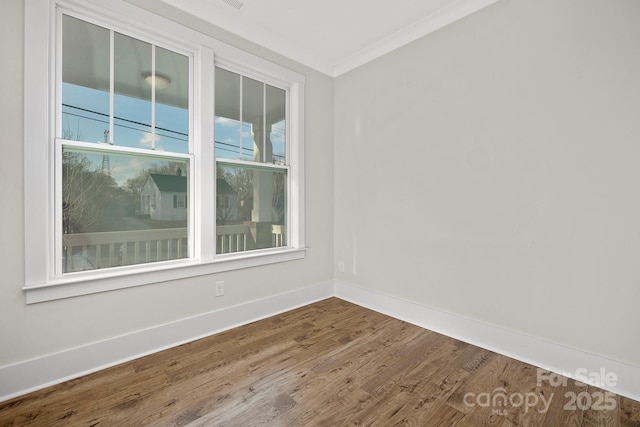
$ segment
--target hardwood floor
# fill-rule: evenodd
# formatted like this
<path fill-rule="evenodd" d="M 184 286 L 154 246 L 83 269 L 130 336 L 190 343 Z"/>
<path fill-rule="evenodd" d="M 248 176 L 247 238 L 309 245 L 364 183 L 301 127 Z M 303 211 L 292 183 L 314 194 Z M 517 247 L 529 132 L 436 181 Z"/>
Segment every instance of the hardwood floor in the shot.
<path fill-rule="evenodd" d="M 133 425 L 190 426 L 420 426 L 640 426 L 640 403 L 567 380 L 566 385 L 554 387 L 547 381 L 538 382 L 538 370 L 534 367 L 357 306 L 334 297 L 311 305 L 16 398 L 0 404 L 0 426 L 129 426 Z M 583 396 L 572 407 L 570 396 Z M 502 392 L 507 404 L 500 407 Z M 608 399 L 598 403 L 599 396 Z"/>

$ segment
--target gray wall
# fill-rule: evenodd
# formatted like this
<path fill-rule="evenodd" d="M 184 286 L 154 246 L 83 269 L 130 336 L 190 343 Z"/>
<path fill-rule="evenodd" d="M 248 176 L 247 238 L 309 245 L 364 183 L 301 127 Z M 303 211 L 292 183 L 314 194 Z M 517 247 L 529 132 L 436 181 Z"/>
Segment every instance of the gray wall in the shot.
<path fill-rule="evenodd" d="M 340 281 L 639 366 L 640 360 L 640 311 L 637 306 L 640 282 L 640 2 L 633 0 L 545 0 L 539 1 L 505 0 L 335 79 L 335 261 L 345 261 L 346 273 L 335 273 Z"/>
<path fill-rule="evenodd" d="M 178 12 L 163 8 L 160 13 L 171 13 L 172 18 L 267 59 L 288 67 L 306 76 L 306 148 L 309 161 L 306 168 L 307 202 L 307 257 L 303 260 L 207 276 L 31 305 L 26 305 L 22 287 L 24 283 L 23 160 L 22 144 L 23 112 L 23 0 L 5 0 L 0 18 L 0 48 L 4 78 L 0 82 L 3 102 L 0 106 L 2 141 L 0 148 L 1 171 L 4 177 L 0 224 L 2 240 L 0 259 L 0 366 L 113 337 L 172 321 L 274 295 L 332 279 L 333 246 L 330 238 L 333 228 L 333 177 L 332 128 L 332 108 L 333 79 L 303 67 Z M 225 297 L 214 298 L 214 283 L 218 280 L 225 280 Z M 163 7 L 157 1 L 139 2 L 151 7 Z"/>

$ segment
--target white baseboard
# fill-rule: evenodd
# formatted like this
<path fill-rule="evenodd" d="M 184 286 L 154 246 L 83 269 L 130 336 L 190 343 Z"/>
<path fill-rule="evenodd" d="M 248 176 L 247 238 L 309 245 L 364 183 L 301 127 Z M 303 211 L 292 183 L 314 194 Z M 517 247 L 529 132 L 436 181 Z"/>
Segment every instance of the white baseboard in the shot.
<path fill-rule="evenodd" d="M 616 386 L 597 385 L 604 389 L 640 402 L 640 367 L 627 364 L 499 327 L 438 310 L 430 307 L 344 283 L 331 281 L 310 286 L 289 292 L 203 314 L 98 342 L 6 366 L 0 368 L 0 397 L 1 401 L 147 355 L 306 305 L 333 296 L 442 334 L 513 358 L 547 370 L 575 378 L 576 369 L 584 369 L 589 373 L 603 370 L 617 374 Z"/>
<path fill-rule="evenodd" d="M 546 370 L 576 379 L 576 371 L 584 376 L 583 371 L 588 374 L 604 372 L 617 374 L 616 385 L 595 384 L 601 388 L 640 402 L 640 367 L 582 351 L 496 326 L 449 313 L 395 297 L 336 281 L 334 294 L 339 298 L 430 330 L 524 362 Z"/>
<path fill-rule="evenodd" d="M 150 354 L 271 316 L 327 298 L 334 295 L 334 283 L 331 281 L 302 288 L 289 292 L 214 311 L 98 342 L 6 366 L 0 367 L 0 402 L 4 400 L 71 379 Z"/>

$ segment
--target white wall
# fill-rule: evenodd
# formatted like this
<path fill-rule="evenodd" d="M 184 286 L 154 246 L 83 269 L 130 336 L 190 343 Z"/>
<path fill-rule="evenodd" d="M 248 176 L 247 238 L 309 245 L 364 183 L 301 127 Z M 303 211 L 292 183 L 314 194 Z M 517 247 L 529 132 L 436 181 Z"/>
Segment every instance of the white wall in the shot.
<path fill-rule="evenodd" d="M 640 274 L 640 119 L 640 4 L 633 0 L 503 1 L 334 80 L 153 0 L 128 0 L 306 75 L 307 227 L 308 254 L 305 260 L 26 306 L 22 287 L 24 281 L 22 129 L 23 123 L 23 0 L 5 0 L 0 18 L 0 51 L 3 55 L 0 162 L 4 185 L 0 216 L 0 367 L 300 288 L 332 279 L 337 261 L 345 261 L 346 272 L 334 272 L 337 280 L 422 305 L 640 366 L 640 314 L 636 307 Z M 226 296 L 214 299 L 214 281 L 226 280 Z"/>
<path fill-rule="evenodd" d="M 24 284 L 23 157 L 22 149 L 23 127 L 23 40 L 24 0 L 5 0 L 0 18 L 0 49 L 4 76 L 0 81 L 3 102 L 0 106 L 2 141 L 0 148 L 1 171 L 4 176 L 0 226 L 1 245 L 0 250 L 0 367 L 114 337 L 196 315 L 295 290 L 332 279 L 333 248 L 331 239 L 327 239 L 333 228 L 332 161 L 332 127 L 326 124 L 332 121 L 332 79 L 287 60 L 178 12 L 165 8 L 161 12 L 171 14 L 172 18 L 187 25 L 196 26 L 199 30 L 306 75 L 306 150 L 309 160 L 306 166 L 307 203 L 306 230 L 308 249 L 306 258 L 302 260 L 219 274 L 31 305 L 25 305 L 25 296 L 21 288 Z M 225 297 L 214 298 L 214 283 L 219 280 L 225 280 Z M 138 2 L 151 8 L 160 6 L 157 1 Z"/>
<path fill-rule="evenodd" d="M 511 0 L 498 3 L 336 79 L 335 86 L 335 264 L 343 260 L 347 271 L 335 275 L 339 281 L 623 362 L 640 367 L 640 311 L 637 306 L 640 283 L 640 3 L 634 0 L 543 0 L 539 1 Z"/>

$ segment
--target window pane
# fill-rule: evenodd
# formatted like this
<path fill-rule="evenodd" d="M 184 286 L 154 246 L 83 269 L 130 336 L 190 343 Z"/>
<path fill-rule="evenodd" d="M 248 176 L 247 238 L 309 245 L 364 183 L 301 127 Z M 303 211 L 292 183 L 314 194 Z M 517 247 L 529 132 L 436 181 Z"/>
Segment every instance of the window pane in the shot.
<path fill-rule="evenodd" d="M 253 154 L 251 160 L 258 162 L 264 162 L 267 155 L 265 152 L 264 137 L 264 84 L 250 78 L 242 77 L 242 112 L 243 130 L 242 139 L 243 151 Z"/>
<path fill-rule="evenodd" d="M 242 136 L 241 130 L 240 103 L 241 86 L 240 79 L 240 75 L 220 68 L 215 68 L 215 156 L 219 158 L 253 160 L 253 151 L 251 146 L 251 152 L 243 152 L 241 140 Z"/>
<path fill-rule="evenodd" d="M 63 273 L 183 258 L 189 257 L 188 230 L 189 209 L 187 203 L 189 162 L 185 160 L 115 153 L 105 150 L 91 151 L 65 146 L 63 150 L 62 176 L 63 194 L 63 225 L 62 253 Z"/>
<path fill-rule="evenodd" d="M 156 128 L 156 149 L 173 152 L 188 153 L 189 147 L 189 118 L 188 114 L 189 94 L 189 62 L 187 57 L 156 46 L 156 75 L 164 80 L 168 86 L 161 84 L 156 84 L 155 124 Z"/>
<path fill-rule="evenodd" d="M 63 14 L 62 130 L 58 134 L 64 139 L 88 142 L 112 142 L 116 145 L 184 153 L 189 153 L 189 61 L 188 57 L 119 33 L 113 33 L 114 76 L 113 87 L 113 130 L 110 125 L 110 60 L 111 50 L 110 31 L 106 29 Z M 155 112 L 153 104 L 153 87 L 155 83 Z"/>
<path fill-rule="evenodd" d="M 114 118 L 113 141 L 115 145 L 142 148 L 154 148 L 155 137 L 152 133 L 151 85 L 143 77 L 143 73 L 152 73 L 152 45 L 148 43 L 117 33 L 114 36 Z"/>
<path fill-rule="evenodd" d="M 215 121 L 216 151 L 216 158 L 238 159 L 263 163 L 286 164 L 286 91 L 220 68 L 216 68 L 216 99 L 215 103 L 216 115 Z"/>
<path fill-rule="evenodd" d="M 286 109 L 285 105 L 286 99 L 286 92 L 281 89 L 266 85 L 266 121 L 269 134 L 266 143 L 271 144 L 272 158 L 268 163 L 281 164 L 286 164 L 286 134 L 285 119 Z"/>
<path fill-rule="evenodd" d="M 217 230 L 217 240 L 216 249 L 217 253 L 241 252 L 249 250 L 287 246 L 286 227 L 287 170 L 267 168 L 242 166 L 218 163 L 217 168 L 216 218 Z"/>
<path fill-rule="evenodd" d="M 62 128 L 58 134 L 64 139 L 91 142 L 104 142 L 106 133 L 109 129 L 109 109 L 110 69 L 109 61 L 110 43 L 109 30 L 63 14 L 62 71 Z"/>

